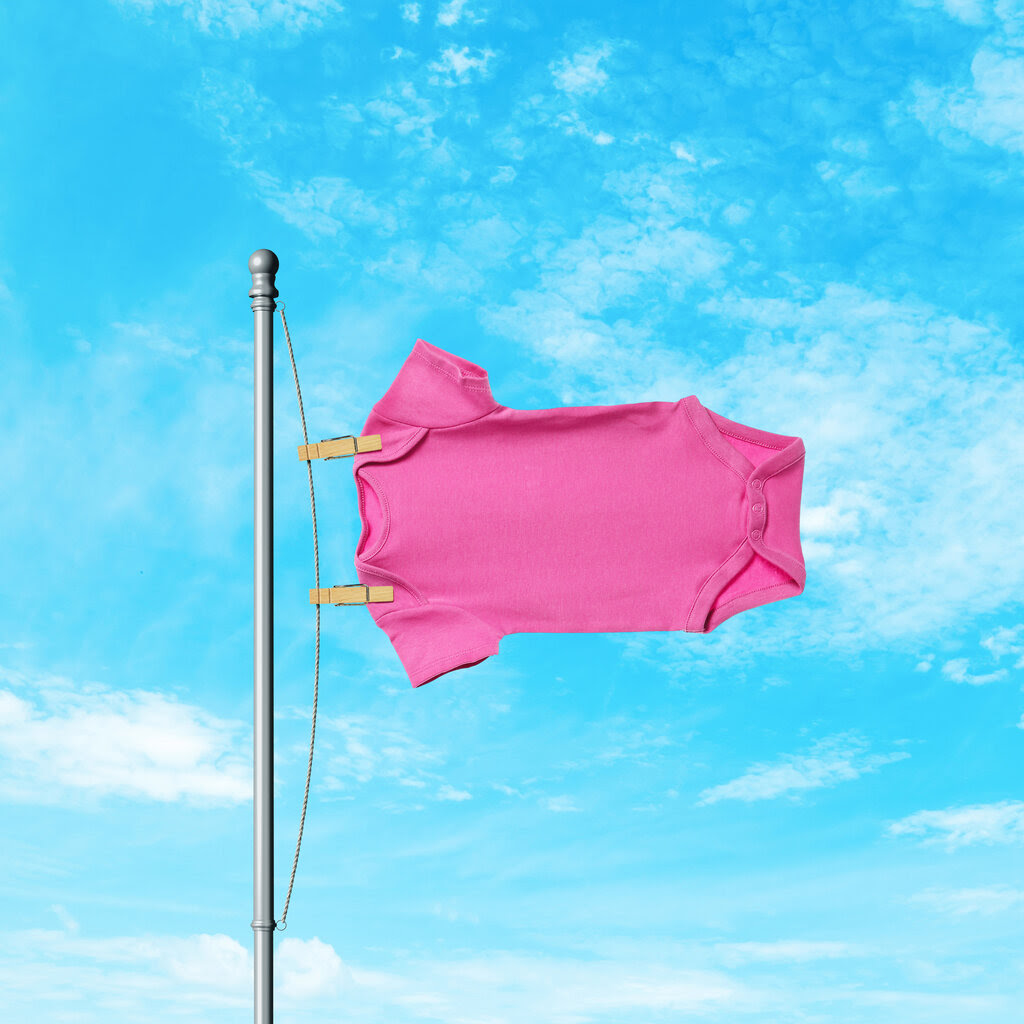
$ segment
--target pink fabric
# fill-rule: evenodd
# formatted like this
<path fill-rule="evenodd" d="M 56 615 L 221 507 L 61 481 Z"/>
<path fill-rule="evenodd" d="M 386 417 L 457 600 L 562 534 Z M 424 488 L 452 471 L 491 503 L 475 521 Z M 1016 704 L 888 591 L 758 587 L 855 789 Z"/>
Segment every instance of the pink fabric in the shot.
<path fill-rule="evenodd" d="M 799 532 L 804 450 L 802 439 L 744 426 L 704 408 L 693 394 L 679 401 L 518 411 L 494 401 L 485 369 L 418 338 L 393 383 L 373 408 L 361 433 L 382 435 L 382 450 L 353 457 L 362 529 L 354 561 L 361 584 L 394 586 L 394 603 L 368 603 L 370 613 L 389 638 L 414 687 L 497 654 L 502 636 L 527 632 L 710 631 L 740 611 L 802 593 L 806 577 Z"/>

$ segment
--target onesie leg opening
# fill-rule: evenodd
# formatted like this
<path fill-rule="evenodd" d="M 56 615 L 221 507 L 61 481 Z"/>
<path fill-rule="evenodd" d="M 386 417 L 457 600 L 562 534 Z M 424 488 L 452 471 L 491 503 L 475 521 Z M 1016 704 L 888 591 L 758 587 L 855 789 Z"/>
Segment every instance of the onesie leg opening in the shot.
<path fill-rule="evenodd" d="M 708 583 L 695 603 L 687 627 L 690 631 L 711 632 L 724 621 L 742 611 L 799 594 L 803 589 L 803 582 L 794 578 L 790 573 L 748 547 L 737 552 Z"/>

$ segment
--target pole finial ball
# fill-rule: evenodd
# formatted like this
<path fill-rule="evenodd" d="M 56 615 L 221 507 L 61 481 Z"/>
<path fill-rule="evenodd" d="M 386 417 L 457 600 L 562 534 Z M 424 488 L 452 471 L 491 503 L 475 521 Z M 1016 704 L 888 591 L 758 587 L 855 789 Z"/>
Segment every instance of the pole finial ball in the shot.
<path fill-rule="evenodd" d="M 248 268 L 251 274 L 263 273 L 276 274 L 279 268 L 279 260 L 275 253 L 268 249 L 258 249 L 250 257 L 248 263 Z"/>

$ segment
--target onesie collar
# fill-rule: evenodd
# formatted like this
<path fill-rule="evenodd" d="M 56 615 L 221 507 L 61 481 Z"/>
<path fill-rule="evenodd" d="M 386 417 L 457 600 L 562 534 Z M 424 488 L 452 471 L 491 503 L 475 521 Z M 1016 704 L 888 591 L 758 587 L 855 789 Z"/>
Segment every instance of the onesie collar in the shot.
<path fill-rule="evenodd" d="M 432 427 L 452 426 L 471 421 L 503 407 L 493 399 L 487 371 L 468 360 L 418 338 L 389 389 L 373 408 L 379 413 L 393 420 L 419 426 Z"/>

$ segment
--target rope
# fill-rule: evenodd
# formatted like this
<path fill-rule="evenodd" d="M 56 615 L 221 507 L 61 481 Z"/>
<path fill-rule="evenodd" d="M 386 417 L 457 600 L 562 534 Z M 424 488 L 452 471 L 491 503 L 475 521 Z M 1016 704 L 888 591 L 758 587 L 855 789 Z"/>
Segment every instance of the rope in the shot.
<path fill-rule="evenodd" d="M 317 716 L 320 646 L 320 605 L 316 604 L 316 637 L 314 683 L 310 745 L 304 795 L 297 842 L 288 889 L 281 920 L 275 923 L 280 930 L 286 930 L 286 919 L 295 878 L 308 802 L 313 758 Z M 309 441 L 300 387 L 293 350 L 284 313 L 285 303 L 278 303 L 277 307 L 281 316 L 295 382 L 304 441 L 307 446 Z M 308 473 L 313 526 L 315 585 L 319 590 L 319 564 L 316 515 L 311 460 L 306 460 Z"/>

